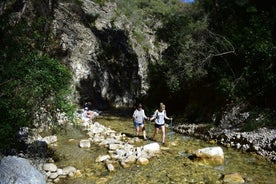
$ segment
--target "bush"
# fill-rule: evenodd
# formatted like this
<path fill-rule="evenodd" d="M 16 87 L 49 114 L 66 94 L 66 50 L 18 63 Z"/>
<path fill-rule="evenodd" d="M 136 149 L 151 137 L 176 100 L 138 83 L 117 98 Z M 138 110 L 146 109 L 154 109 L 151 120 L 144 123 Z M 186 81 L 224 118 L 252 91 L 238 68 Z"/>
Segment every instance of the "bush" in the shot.
<path fill-rule="evenodd" d="M 71 108 L 66 97 L 70 94 L 69 88 L 71 75 L 67 68 L 56 60 L 51 58 L 46 55 L 41 55 L 36 53 L 32 53 L 19 60 L 11 61 L 4 64 L 3 77 L 1 81 L 1 87 L 0 91 L 1 97 L 0 107 L 1 111 L 0 120 L 1 118 L 0 127 L 0 132 L 1 146 L 9 143 L 10 139 L 14 139 L 20 127 L 25 126 L 31 126 L 33 121 L 35 118 L 35 111 L 36 113 L 40 107 L 47 107 L 49 111 L 54 111 L 58 109 L 62 111 L 70 112 Z"/>

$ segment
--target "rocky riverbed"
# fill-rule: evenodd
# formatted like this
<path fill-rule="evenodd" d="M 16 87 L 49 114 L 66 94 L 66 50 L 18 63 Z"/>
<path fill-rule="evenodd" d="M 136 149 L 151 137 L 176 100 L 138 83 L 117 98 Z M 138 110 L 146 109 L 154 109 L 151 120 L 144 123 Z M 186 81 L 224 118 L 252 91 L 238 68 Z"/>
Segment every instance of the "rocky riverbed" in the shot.
<path fill-rule="evenodd" d="M 255 153 L 273 162 L 276 162 L 276 129 L 261 128 L 257 130 L 248 132 L 243 132 L 233 129 L 223 129 L 219 127 L 214 128 L 210 128 L 207 124 L 183 124 L 173 127 L 174 131 L 183 134 L 192 136 L 203 139 L 207 141 L 216 143 L 222 145 L 226 147 L 231 147 L 242 151 Z"/>
<path fill-rule="evenodd" d="M 273 162 L 276 162 L 276 156 L 275 152 L 276 144 L 276 129 L 261 128 L 255 131 L 247 132 L 242 132 L 238 129 L 234 129 L 229 127 L 222 126 L 214 127 L 204 124 L 181 124 L 173 127 L 174 131 L 182 134 L 191 136 L 206 140 L 208 142 L 233 148 L 246 152 L 250 152 L 255 153 Z M 87 132 L 87 139 L 82 140 L 78 143 L 80 148 L 89 148 L 90 143 L 98 144 L 109 149 L 108 154 L 101 155 L 94 161 L 101 162 L 106 166 L 107 170 L 111 172 L 115 171 L 117 166 L 119 165 L 125 168 L 129 167 L 134 163 L 140 165 L 146 165 L 149 163 L 149 159 L 155 155 L 155 150 L 151 150 L 153 146 L 146 147 L 148 145 L 135 147 L 130 144 L 137 142 L 136 138 L 127 138 L 124 134 L 118 133 L 96 122 L 87 125 L 86 123 L 82 122 Z M 15 157 L 4 157 L 2 166 L 0 168 L 1 173 L 6 173 L 7 169 L 12 165 L 9 163 L 17 162 L 15 163 L 25 162 L 24 166 L 30 167 L 30 169 L 20 169 L 16 175 L 17 177 L 20 176 L 29 178 L 33 177 L 34 179 L 42 182 L 57 183 L 60 178 L 71 177 L 77 177 L 82 175 L 81 171 L 73 166 L 67 166 L 63 168 L 58 168 L 49 158 L 40 160 L 34 159 L 29 159 L 30 154 L 25 155 L 21 153 Z M 57 136 L 51 136 L 43 137 L 32 133 L 31 137 L 27 136 L 25 141 L 29 143 L 29 150 L 33 150 L 30 153 L 37 158 L 45 156 L 46 152 L 45 151 L 46 145 L 54 145 L 57 140 Z M 13 179 L 14 177 L 8 177 L 0 174 L 5 181 L 9 182 L 10 178 Z M 152 143 L 157 148 L 156 150 L 160 151 L 160 146 L 156 143 Z M 22 172 L 29 170 L 33 172 Z M 28 128 L 27 130 L 21 131 L 28 132 Z M 66 172 L 70 167 L 70 171 Z M 28 160 L 24 160 L 25 157 Z"/>

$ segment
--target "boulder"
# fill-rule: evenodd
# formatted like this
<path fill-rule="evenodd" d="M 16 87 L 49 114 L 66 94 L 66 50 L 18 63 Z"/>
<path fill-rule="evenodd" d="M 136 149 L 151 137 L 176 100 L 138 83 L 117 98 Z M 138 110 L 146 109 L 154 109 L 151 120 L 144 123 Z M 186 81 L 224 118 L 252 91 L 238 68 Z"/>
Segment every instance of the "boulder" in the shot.
<path fill-rule="evenodd" d="M 151 143 L 149 144 L 148 144 L 143 147 L 144 149 L 144 151 L 146 151 L 150 153 L 159 153 L 161 151 L 160 146 L 158 143 Z"/>
<path fill-rule="evenodd" d="M 223 164 L 224 160 L 224 155 L 223 151 L 221 147 L 206 147 L 208 148 L 204 148 L 196 150 L 193 155 L 193 158 L 202 162 L 212 164 Z"/>
<path fill-rule="evenodd" d="M 0 165 L 0 183 L 3 184 L 12 184 L 10 183 L 17 184 L 46 184 L 46 178 L 38 169 L 31 165 L 29 161 L 27 159 L 21 158 L 14 156 L 7 156 L 2 159 Z"/>

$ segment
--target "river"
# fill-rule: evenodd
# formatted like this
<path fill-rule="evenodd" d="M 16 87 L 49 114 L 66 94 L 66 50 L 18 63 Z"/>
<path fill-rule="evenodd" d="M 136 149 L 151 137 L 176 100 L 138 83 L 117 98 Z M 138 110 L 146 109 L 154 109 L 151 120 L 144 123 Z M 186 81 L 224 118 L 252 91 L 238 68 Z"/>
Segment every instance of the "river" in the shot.
<path fill-rule="evenodd" d="M 78 177 L 61 180 L 59 183 L 70 184 L 99 184 L 103 183 L 116 184 L 133 184 L 137 183 L 152 184 L 158 183 L 179 184 L 219 184 L 223 183 L 222 177 L 224 174 L 239 173 L 245 179 L 245 183 L 250 184 L 272 184 L 276 183 L 276 165 L 257 156 L 248 153 L 244 153 L 228 148 L 222 147 L 224 152 L 225 160 L 223 165 L 206 165 L 194 162 L 188 158 L 195 150 L 206 147 L 217 146 L 217 145 L 208 143 L 204 141 L 176 133 L 167 128 L 166 144 L 162 149 L 161 153 L 155 157 L 151 158 L 149 164 L 145 166 L 135 165 L 129 168 L 124 168 L 119 165 L 115 165 L 116 170 L 113 172 L 109 172 L 104 164 L 94 162 L 99 155 L 106 155 L 108 150 L 93 143 L 90 149 L 78 148 L 79 140 L 89 138 L 79 126 L 73 126 L 68 128 L 67 133 L 58 135 L 58 145 L 55 149 L 56 158 L 56 165 L 61 168 L 70 165 L 75 167 L 81 171 L 82 175 Z M 131 118 L 121 117 L 109 115 L 104 115 L 97 119 L 96 121 L 118 132 L 122 132 L 128 136 L 134 136 L 134 131 L 133 124 Z M 147 122 L 146 128 L 150 138 L 153 132 L 153 125 Z M 137 146 L 150 143 L 152 141 L 141 141 Z M 157 138 L 157 142 L 161 142 L 161 133 Z"/>

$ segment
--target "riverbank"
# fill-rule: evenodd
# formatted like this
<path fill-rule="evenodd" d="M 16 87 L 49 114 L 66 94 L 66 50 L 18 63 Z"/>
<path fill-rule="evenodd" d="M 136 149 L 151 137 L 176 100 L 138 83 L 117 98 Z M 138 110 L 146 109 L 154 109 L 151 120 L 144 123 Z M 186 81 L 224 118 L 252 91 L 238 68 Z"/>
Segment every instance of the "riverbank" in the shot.
<path fill-rule="evenodd" d="M 247 132 L 243 132 L 236 129 L 225 129 L 218 127 L 211 127 L 205 124 L 182 124 L 174 127 L 173 126 L 173 130 L 179 133 L 199 138 L 211 143 L 215 143 L 219 145 L 222 145 L 229 148 L 229 147 L 234 148 L 243 152 L 254 153 L 276 164 L 276 130 L 267 128 L 259 128 L 258 130 Z"/>

